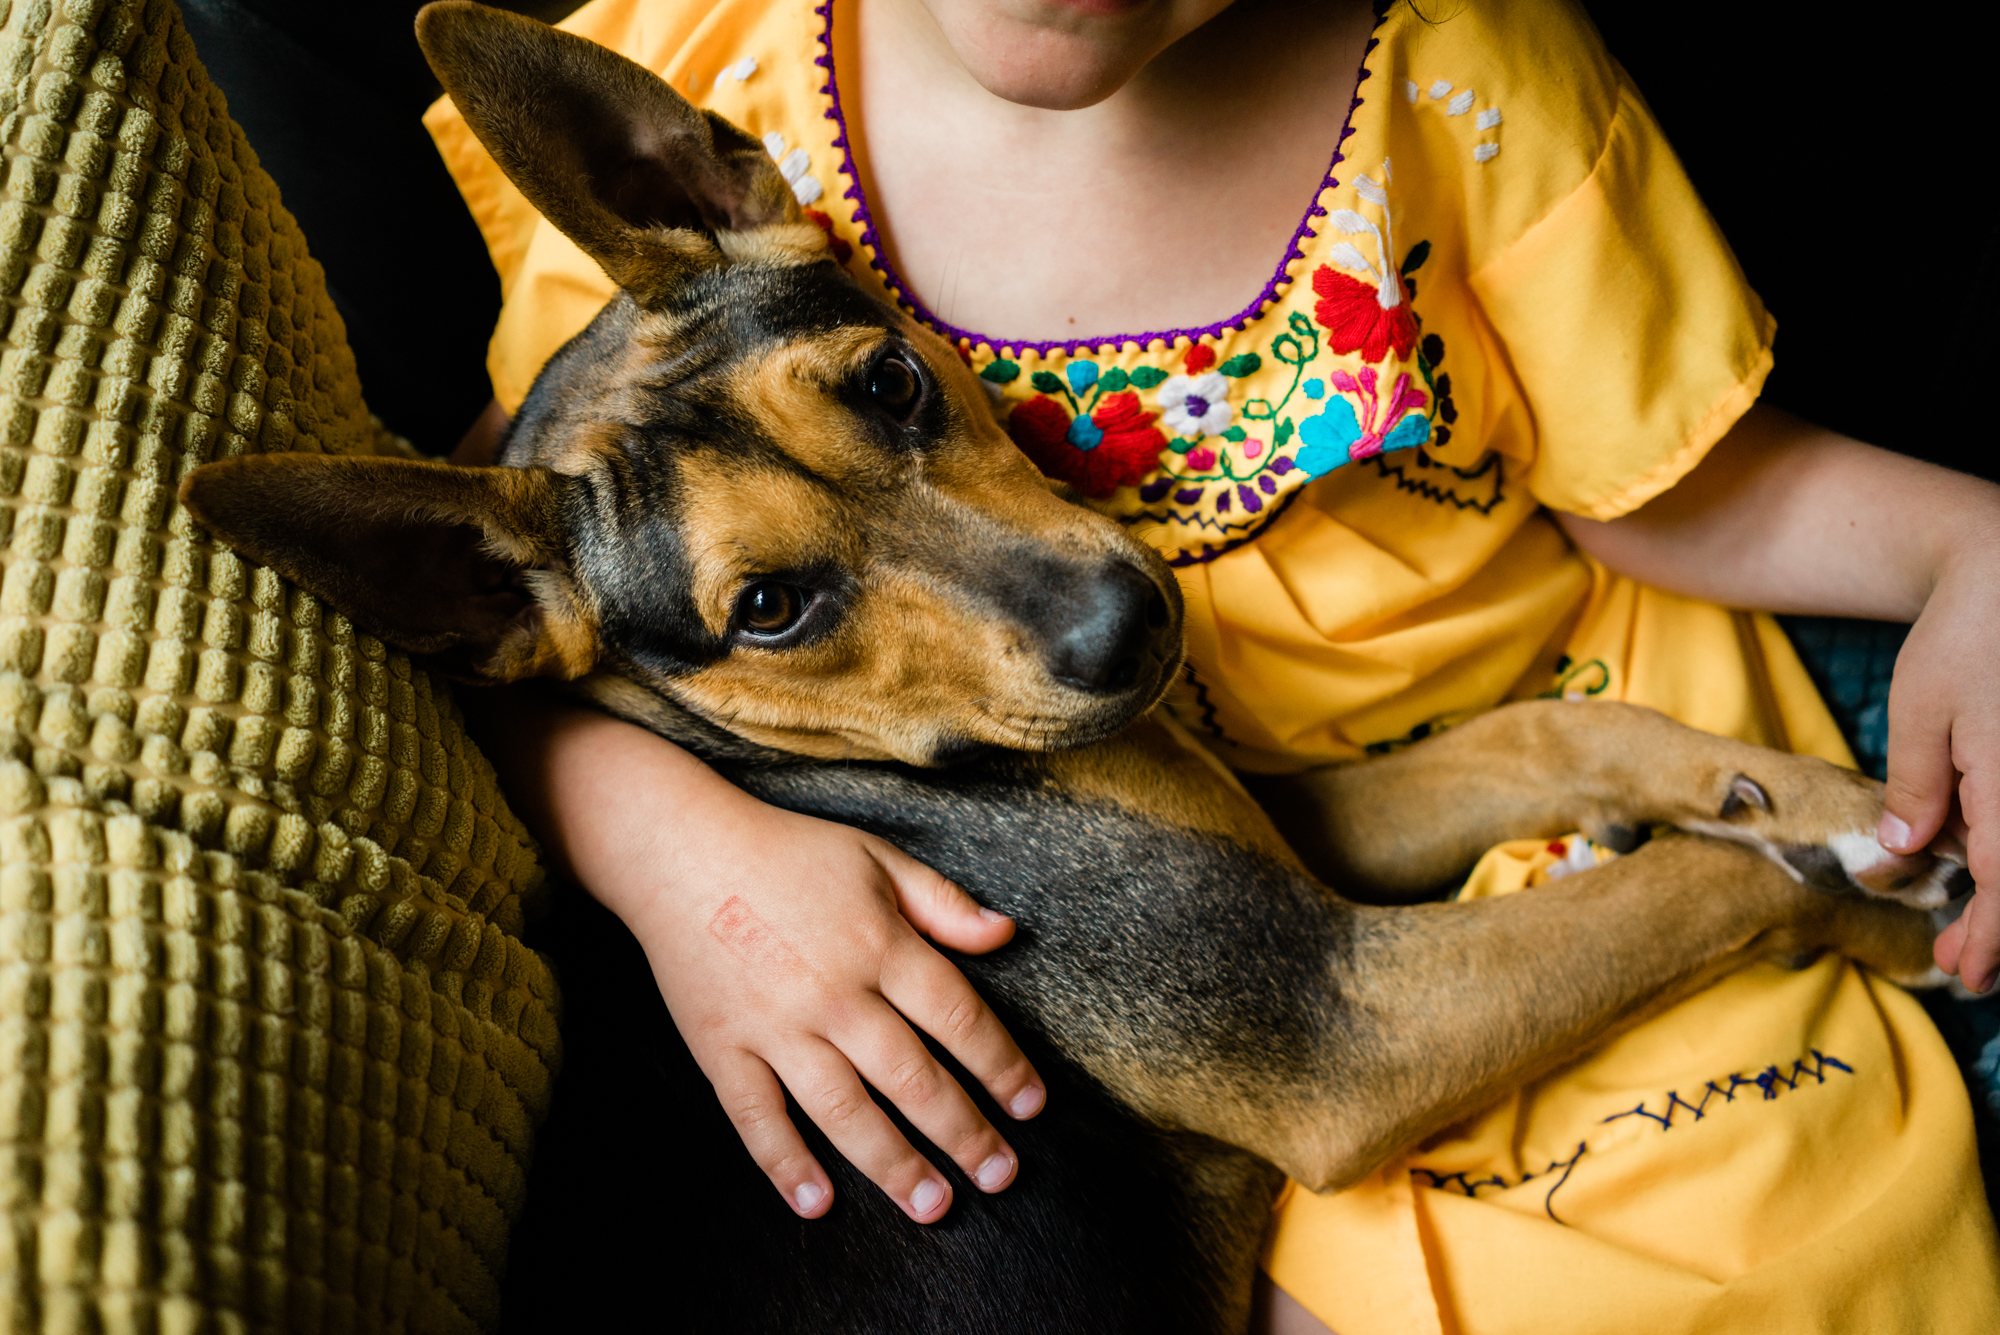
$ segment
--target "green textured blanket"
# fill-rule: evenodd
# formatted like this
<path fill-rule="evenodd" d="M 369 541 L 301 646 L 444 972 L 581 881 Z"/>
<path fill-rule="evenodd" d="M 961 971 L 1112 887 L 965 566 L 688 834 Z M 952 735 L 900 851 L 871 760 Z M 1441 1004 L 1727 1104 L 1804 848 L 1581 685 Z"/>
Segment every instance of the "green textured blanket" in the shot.
<path fill-rule="evenodd" d="M 542 877 L 530 837 L 497 795 L 490 768 L 465 736 L 448 688 L 281 579 L 209 542 L 173 500 L 178 478 L 205 459 L 260 450 L 381 449 L 320 271 L 203 70 L 169 0 L 0 0 L 0 294 L 6 305 L 0 384 L 0 1313 L 0 1330 L 473 1330 L 494 1324 L 498 1273 L 558 1055 L 553 979 L 517 933 Z"/>

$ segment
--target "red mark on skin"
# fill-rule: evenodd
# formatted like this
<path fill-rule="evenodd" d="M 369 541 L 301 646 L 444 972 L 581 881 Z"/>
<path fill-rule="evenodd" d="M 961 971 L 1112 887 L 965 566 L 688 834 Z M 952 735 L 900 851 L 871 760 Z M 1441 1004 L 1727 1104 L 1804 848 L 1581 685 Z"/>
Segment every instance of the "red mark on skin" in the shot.
<path fill-rule="evenodd" d="M 732 895 L 720 905 L 710 923 L 710 932 L 740 959 L 761 969 L 805 977 L 816 977 L 816 972 L 742 897 Z"/>

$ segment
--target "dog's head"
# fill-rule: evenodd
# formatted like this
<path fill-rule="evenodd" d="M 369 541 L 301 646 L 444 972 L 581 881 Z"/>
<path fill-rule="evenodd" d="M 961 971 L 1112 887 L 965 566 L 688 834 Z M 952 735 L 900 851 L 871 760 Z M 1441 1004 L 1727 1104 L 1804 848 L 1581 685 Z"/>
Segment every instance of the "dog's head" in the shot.
<path fill-rule="evenodd" d="M 419 40 L 467 122 L 529 201 L 599 263 L 622 291 L 544 370 L 504 441 L 501 468 L 470 468 L 388 459 L 269 454 L 209 464 L 186 479 L 182 501 L 221 540 L 284 574 L 383 638 L 460 676 L 497 683 L 540 675 L 576 681 L 612 709 L 676 734 L 691 718 L 758 746 L 811 756 L 938 763 L 976 748 L 1049 749 L 1102 739 L 1152 705 L 1180 665 L 1181 598 L 1165 563 L 1111 522 L 1060 499 L 993 421 L 977 379 L 942 340 L 863 294 L 839 268 L 761 145 L 717 116 L 697 111 L 654 75 L 594 44 L 512 15 L 453 0 L 419 15 Z"/>

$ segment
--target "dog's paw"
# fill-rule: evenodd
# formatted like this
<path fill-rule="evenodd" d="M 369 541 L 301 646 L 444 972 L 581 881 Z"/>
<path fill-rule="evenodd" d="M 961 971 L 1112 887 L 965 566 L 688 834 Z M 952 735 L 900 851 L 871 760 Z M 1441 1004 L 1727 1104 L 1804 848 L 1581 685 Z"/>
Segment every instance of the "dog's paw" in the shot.
<path fill-rule="evenodd" d="M 1850 831 L 1832 834 L 1821 843 L 1785 845 L 1779 850 L 1784 862 L 1808 884 L 1831 890 L 1857 889 L 1869 896 L 1891 900 L 1919 909 L 1938 909 L 1972 890 L 1972 880 L 1966 865 L 1953 858 L 1927 852 L 1914 855 L 1897 854 L 1881 846 L 1872 831 Z"/>
<path fill-rule="evenodd" d="M 1971 876 L 1961 859 L 1929 851 L 1905 855 L 1884 848 L 1874 834 L 1881 814 L 1881 784 L 1808 757 L 1773 757 L 1773 774 L 1761 780 L 1740 772 L 1730 776 L 1709 817 L 1680 820 L 1683 829 L 1753 845 L 1804 884 L 1832 893 L 1858 893 L 1922 910 L 1941 908 L 1971 891 Z"/>

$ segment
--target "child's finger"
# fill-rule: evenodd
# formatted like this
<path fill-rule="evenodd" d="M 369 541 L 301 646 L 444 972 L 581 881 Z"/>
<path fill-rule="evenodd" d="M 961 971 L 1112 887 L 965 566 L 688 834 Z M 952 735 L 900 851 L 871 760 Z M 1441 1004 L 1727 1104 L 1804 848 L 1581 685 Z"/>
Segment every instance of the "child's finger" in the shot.
<path fill-rule="evenodd" d="M 818 1218 L 831 1206 L 833 1192 L 830 1180 L 810 1151 L 790 1119 L 780 1083 L 768 1064 L 751 1053 L 737 1051 L 719 1060 L 710 1077 L 722 1105 L 750 1154 L 792 1208 L 803 1218 Z"/>
<path fill-rule="evenodd" d="M 1003 914 L 982 907 L 954 882 L 883 841 L 870 841 L 870 851 L 895 886 L 902 915 L 923 934 L 949 948 L 970 954 L 984 954 L 1004 944 L 1013 937 L 1014 922 Z"/>
<path fill-rule="evenodd" d="M 1991 771 L 1975 768 L 1960 782 L 1958 798 L 1963 817 L 1965 857 L 1977 890 L 1961 919 L 1966 925 L 1958 975 L 1969 988 L 1982 993 L 1990 990 L 2000 967 L 2000 799 L 2000 788 L 1996 788 Z M 1992 748 L 1972 744 L 1965 750 L 1982 759 L 1991 754 Z"/>
<path fill-rule="evenodd" d="M 1941 971 L 1947 974 L 1955 975 L 1959 974 L 1966 924 L 1962 915 L 1946 925 L 1934 942 L 1934 962 Z"/>
<path fill-rule="evenodd" d="M 1885 808 L 1876 836 L 1883 847 L 1899 853 L 1913 853 L 1925 847 L 1942 827 L 1950 807 L 1957 778 L 1951 755 L 1951 716 L 1948 705 L 1935 693 L 1928 693 L 1907 681 L 1908 674 L 1898 674 L 1891 684 Z"/>
<path fill-rule="evenodd" d="M 885 1006 L 846 1033 L 832 1035 L 837 1046 L 852 1060 L 860 1074 L 898 1109 L 923 1136 L 946 1153 L 983 1192 L 997 1192 L 1013 1182 L 1018 1160 L 1013 1150 L 985 1118 L 961 1086 L 902 1019 Z"/>
<path fill-rule="evenodd" d="M 914 1149 L 870 1095 L 848 1058 L 829 1043 L 815 1039 L 798 1043 L 780 1057 L 773 1067 L 807 1116 L 821 1129 L 839 1152 L 916 1222 L 932 1223 L 947 1213 L 951 1200 L 951 1185 L 939 1170 Z"/>
<path fill-rule="evenodd" d="M 997 1018 L 958 969 L 918 938 L 907 937 L 884 957 L 879 984 L 885 998 L 915 1026 L 939 1041 L 1001 1106 L 1018 1120 L 1034 1116 L 1045 1103 L 1045 1088 L 1034 1068 Z"/>
<path fill-rule="evenodd" d="M 1961 929 L 1956 970 L 1962 982 L 1974 992 L 1984 993 L 1992 989 L 1996 973 L 2000 973 L 2000 889 L 1982 889 L 1974 895 L 1955 927 Z"/>

